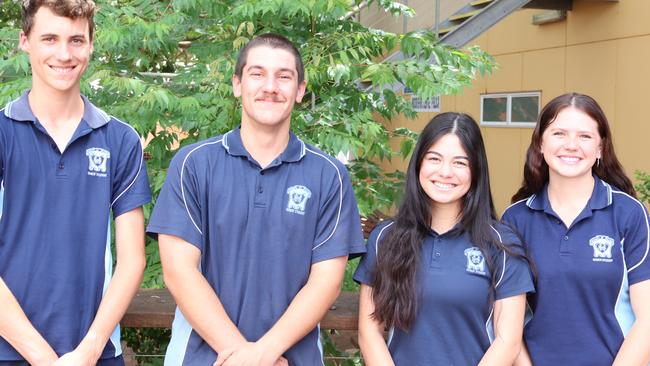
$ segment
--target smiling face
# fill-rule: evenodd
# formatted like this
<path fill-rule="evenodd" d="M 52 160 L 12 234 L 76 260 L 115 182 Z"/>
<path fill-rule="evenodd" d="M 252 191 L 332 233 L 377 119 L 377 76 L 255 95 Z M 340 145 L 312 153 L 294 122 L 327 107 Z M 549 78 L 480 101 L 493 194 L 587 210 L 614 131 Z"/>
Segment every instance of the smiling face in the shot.
<path fill-rule="evenodd" d="M 257 46 L 249 50 L 246 62 L 243 68 L 241 80 L 235 75 L 232 80 L 234 96 L 241 97 L 242 109 L 242 125 L 246 124 L 256 128 L 289 128 L 291 113 L 296 102 L 300 102 L 305 92 L 305 82 L 298 83 L 298 75 L 295 58 L 289 51 L 279 48 L 273 48 L 266 46 Z"/>
<path fill-rule="evenodd" d="M 542 135 L 541 150 L 545 161 L 549 167 L 549 179 L 568 178 L 583 178 L 591 175 L 592 166 L 596 163 L 596 159 L 601 157 L 601 140 L 598 130 L 597 122 L 583 111 L 570 106 L 561 110 L 556 117 L 548 126 Z"/>
<path fill-rule="evenodd" d="M 80 80 L 87 67 L 93 49 L 93 45 L 89 35 L 89 27 L 88 20 L 84 18 L 73 19 L 56 15 L 48 7 L 42 7 L 35 13 L 33 26 L 28 36 L 22 31 L 20 37 L 20 47 L 29 54 L 32 71 L 32 89 L 43 90 L 49 93 L 79 93 L 79 86 Z"/>
<path fill-rule="evenodd" d="M 453 206 L 460 214 L 463 198 L 469 190 L 471 186 L 471 172 L 469 159 L 466 152 L 462 146 L 459 138 L 454 134 L 449 133 L 441 137 L 429 147 L 420 165 L 419 177 L 419 181 L 422 188 L 427 195 L 432 201 L 432 206 Z"/>

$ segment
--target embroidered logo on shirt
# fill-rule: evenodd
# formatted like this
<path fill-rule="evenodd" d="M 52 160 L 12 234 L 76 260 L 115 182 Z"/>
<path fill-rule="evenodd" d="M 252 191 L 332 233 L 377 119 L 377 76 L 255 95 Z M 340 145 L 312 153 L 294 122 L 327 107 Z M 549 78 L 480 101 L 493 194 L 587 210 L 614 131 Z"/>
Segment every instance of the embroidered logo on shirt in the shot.
<path fill-rule="evenodd" d="M 615 242 L 614 239 L 605 235 L 598 235 L 593 237 L 589 240 L 589 244 L 593 249 L 593 262 L 612 262 L 612 248 Z"/>
<path fill-rule="evenodd" d="M 304 215 L 305 213 L 305 208 L 307 200 L 311 197 L 311 191 L 307 187 L 300 185 L 295 185 L 287 188 L 288 199 L 288 203 L 285 211 L 289 212 Z"/>
<path fill-rule="evenodd" d="M 475 247 L 471 247 L 464 250 L 464 254 L 467 258 L 467 262 L 466 271 L 472 273 L 484 275 L 486 274 L 485 269 L 485 261 L 482 253 L 479 248 Z"/>
<path fill-rule="evenodd" d="M 86 155 L 89 159 L 88 174 L 89 176 L 106 177 L 107 165 L 107 161 L 110 157 L 110 151 L 100 148 L 90 148 L 86 150 Z"/>

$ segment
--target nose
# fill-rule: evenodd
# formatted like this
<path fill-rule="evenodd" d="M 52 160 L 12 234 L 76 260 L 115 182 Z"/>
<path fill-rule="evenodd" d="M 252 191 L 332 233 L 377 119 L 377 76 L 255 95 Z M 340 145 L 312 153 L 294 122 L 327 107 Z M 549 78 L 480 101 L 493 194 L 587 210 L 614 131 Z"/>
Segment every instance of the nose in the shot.
<path fill-rule="evenodd" d="M 56 56 L 59 61 L 67 61 L 71 59 L 71 53 L 69 48 L 70 46 L 64 42 L 61 42 L 57 49 Z"/>
<path fill-rule="evenodd" d="M 576 136 L 569 136 L 566 141 L 564 147 L 566 148 L 564 149 L 572 150 L 577 149 L 578 145 L 578 137 Z"/>
<path fill-rule="evenodd" d="M 438 169 L 438 174 L 443 177 L 450 177 L 452 174 L 452 169 L 451 162 L 443 162 L 440 166 L 439 171 Z"/>
<path fill-rule="evenodd" d="M 276 91 L 277 89 L 277 82 L 275 77 L 271 75 L 267 77 L 266 77 L 264 81 L 263 88 L 265 92 L 269 92 L 271 93 Z"/>

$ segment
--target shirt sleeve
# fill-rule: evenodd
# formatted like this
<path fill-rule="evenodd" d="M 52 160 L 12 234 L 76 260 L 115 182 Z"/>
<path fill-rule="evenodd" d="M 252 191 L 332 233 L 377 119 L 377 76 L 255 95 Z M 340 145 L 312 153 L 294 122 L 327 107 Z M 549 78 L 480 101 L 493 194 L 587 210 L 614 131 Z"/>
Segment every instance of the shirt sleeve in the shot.
<path fill-rule="evenodd" d="M 200 200 L 201 193 L 198 186 L 194 161 L 187 148 L 179 151 L 172 160 L 164 183 L 152 213 L 147 229 L 148 233 L 173 235 L 181 238 L 203 251 L 203 245 L 202 220 Z"/>
<path fill-rule="evenodd" d="M 502 226 L 499 238 L 503 244 L 513 251 L 515 255 L 508 254 L 504 251 L 500 251 L 496 254 L 495 263 L 495 269 L 500 272 L 497 275 L 497 281 L 495 287 L 496 294 L 495 295 L 496 300 L 527 293 L 534 293 L 535 291 L 532 274 L 528 263 L 523 256 L 525 251 L 518 237 L 511 231 Z"/>
<path fill-rule="evenodd" d="M 372 286 L 374 281 L 374 273 L 377 262 L 377 254 L 380 241 L 382 237 L 385 237 L 385 229 L 393 224 L 386 222 L 376 226 L 369 236 L 367 243 L 367 251 L 363 256 L 352 278 L 358 283 Z"/>
<path fill-rule="evenodd" d="M 110 159 L 116 159 L 116 169 L 112 189 L 111 208 L 115 217 L 139 207 L 151 201 L 151 193 L 143 153 L 143 149 L 138 135 L 132 130 L 128 130 L 122 139 L 119 156 Z"/>
<path fill-rule="evenodd" d="M 626 266 L 628 269 L 628 280 L 630 285 L 649 279 L 650 279 L 650 260 L 649 256 L 650 244 L 650 231 L 648 214 L 642 203 L 632 198 L 635 207 L 628 210 L 628 215 L 624 229 L 623 236 L 623 249 L 625 257 Z"/>
<path fill-rule="evenodd" d="M 327 196 L 322 201 L 317 222 L 316 233 L 312 251 L 312 264 L 318 262 L 346 255 L 354 257 L 365 252 L 360 217 L 353 190 L 345 167 L 337 161 L 330 161 L 335 170 L 331 182 L 323 182 L 323 191 Z"/>

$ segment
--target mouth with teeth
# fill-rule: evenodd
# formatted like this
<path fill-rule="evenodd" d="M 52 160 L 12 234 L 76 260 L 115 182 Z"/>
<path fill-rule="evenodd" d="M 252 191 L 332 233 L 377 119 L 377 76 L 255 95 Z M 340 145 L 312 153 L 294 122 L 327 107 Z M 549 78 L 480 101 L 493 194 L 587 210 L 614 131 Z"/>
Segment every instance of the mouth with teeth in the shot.
<path fill-rule="evenodd" d="M 439 182 L 435 181 L 437 182 L 433 182 L 433 185 L 437 188 L 441 190 L 450 190 L 456 187 L 456 184 L 449 183 L 445 183 Z"/>
<path fill-rule="evenodd" d="M 76 65 L 70 66 L 57 66 L 49 65 L 50 68 L 56 72 L 60 74 L 68 74 L 72 72 L 76 67 Z"/>
<path fill-rule="evenodd" d="M 581 161 L 581 159 L 577 157 L 571 156 L 559 156 L 559 159 L 563 162 L 569 164 L 575 164 Z"/>

